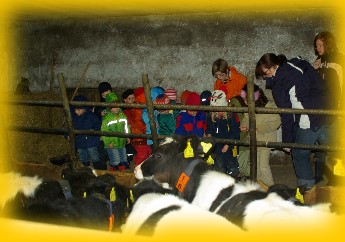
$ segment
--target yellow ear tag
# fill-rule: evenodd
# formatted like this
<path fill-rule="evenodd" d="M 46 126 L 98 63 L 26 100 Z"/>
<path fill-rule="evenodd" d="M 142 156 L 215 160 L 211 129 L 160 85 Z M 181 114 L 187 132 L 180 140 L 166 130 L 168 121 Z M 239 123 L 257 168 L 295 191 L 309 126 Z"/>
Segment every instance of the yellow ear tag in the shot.
<path fill-rule="evenodd" d="M 206 161 L 207 164 L 209 165 L 213 165 L 214 164 L 214 160 L 210 154 L 208 158 Z"/>
<path fill-rule="evenodd" d="M 233 151 L 232 149 L 233 157 L 235 157 L 237 156 L 237 146 L 234 146 Z"/>
<path fill-rule="evenodd" d="M 341 159 L 336 159 L 337 161 L 333 168 L 333 171 L 334 175 L 341 176 L 345 176 L 345 170 Z"/>
<path fill-rule="evenodd" d="M 115 189 L 113 186 L 112 189 L 110 193 L 110 201 L 112 202 L 116 201 L 116 194 Z"/>
<path fill-rule="evenodd" d="M 302 203 L 304 203 L 304 198 L 302 194 L 300 192 L 298 187 L 296 190 L 296 193 L 295 198 Z"/>
<path fill-rule="evenodd" d="M 212 144 L 210 143 L 201 142 L 201 146 L 203 147 L 203 152 L 206 153 L 212 148 Z"/>
<path fill-rule="evenodd" d="M 84 198 L 88 197 L 86 196 L 86 192 L 83 193 L 83 198 Z"/>
<path fill-rule="evenodd" d="M 194 152 L 192 147 L 191 146 L 190 142 L 188 141 L 186 149 L 184 151 L 184 157 L 187 158 L 194 157 Z"/>
<path fill-rule="evenodd" d="M 130 190 L 130 199 L 132 202 L 133 204 L 134 202 L 134 198 L 132 190 Z"/>

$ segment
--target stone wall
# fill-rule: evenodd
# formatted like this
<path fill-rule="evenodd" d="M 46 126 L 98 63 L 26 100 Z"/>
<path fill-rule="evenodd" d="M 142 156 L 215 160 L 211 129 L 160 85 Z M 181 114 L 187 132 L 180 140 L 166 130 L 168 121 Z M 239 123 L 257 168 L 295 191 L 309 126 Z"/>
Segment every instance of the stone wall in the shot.
<path fill-rule="evenodd" d="M 313 9 L 277 11 L 245 11 L 201 14 L 157 15 L 129 17 L 79 18 L 73 17 L 61 19 L 35 18 L 19 18 L 13 25 L 12 31 L 18 42 L 12 55 L 16 69 L 15 79 L 12 86 L 13 91 L 21 76 L 29 78 L 31 91 L 38 92 L 49 90 L 53 66 L 53 89 L 58 90 L 59 86 L 57 78 L 57 73 L 63 73 L 67 86 L 73 88 L 80 79 L 86 66 L 91 62 L 80 87 L 96 87 L 100 81 L 107 81 L 117 88 L 137 87 L 142 85 L 141 79 L 143 73 L 148 73 L 151 86 L 160 85 L 165 88 L 174 87 L 178 90 L 178 94 L 187 89 L 199 92 L 212 89 L 214 81 L 211 72 L 212 63 L 218 58 L 223 58 L 250 78 L 254 78 L 253 71 L 259 58 L 266 52 L 283 53 L 289 58 L 300 56 L 312 62 L 315 58 L 313 47 L 313 40 L 316 34 L 323 30 L 335 31 L 337 25 L 335 16 Z M 54 55 L 54 64 L 51 63 Z"/>

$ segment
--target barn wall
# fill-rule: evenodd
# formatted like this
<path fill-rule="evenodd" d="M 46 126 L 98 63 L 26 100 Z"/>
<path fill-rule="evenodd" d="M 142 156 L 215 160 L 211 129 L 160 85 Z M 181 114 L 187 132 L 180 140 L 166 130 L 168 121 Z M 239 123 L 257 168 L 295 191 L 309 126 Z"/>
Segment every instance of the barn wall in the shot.
<path fill-rule="evenodd" d="M 17 48 L 13 54 L 13 60 L 17 60 L 16 64 L 16 79 L 12 85 L 13 91 L 21 76 L 29 78 L 31 82 L 30 88 L 34 93 L 49 90 L 51 76 L 52 58 L 54 52 L 54 89 L 58 90 L 57 73 L 63 73 L 67 86 L 74 87 L 81 77 L 88 62 L 91 62 L 81 87 L 96 87 L 100 81 L 108 81 L 116 88 L 136 87 L 141 85 L 141 78 L 143 73 L 148 73 L 151 86 L 160 85 L 165 88 L 175 87 L 179 94 L 186 89 L 200 92 L 204 90 L 213 88 L 214 79 L 211 74 L 211 64 L 218 58 L 223 58 L 236 67 L 239 71 L 252 78 L 255 65 L 259 58 L 266 52 L 283 53 L 289 58 L 299 55 L 310 61 L 314 61 L 313 38 L 319 31 L 328 30 L 335 32 L 336 24 L 336 18 L 325 11 L 309 9 L 276 12 L 242 11 L 227 13 L 179 15 L 94 18 L 90 19 L 74 18 L 66 18 L 59 20 L 19 18 L 14 24 L 12 30 L 18 41 Z"/>

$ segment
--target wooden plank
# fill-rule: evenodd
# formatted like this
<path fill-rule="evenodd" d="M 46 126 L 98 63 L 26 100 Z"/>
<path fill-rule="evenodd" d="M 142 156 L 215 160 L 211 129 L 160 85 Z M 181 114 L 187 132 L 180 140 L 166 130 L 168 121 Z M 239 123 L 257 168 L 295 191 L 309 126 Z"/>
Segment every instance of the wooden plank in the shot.
<path fill-rule="evenodd" d="M 61 166 L 49 164 L 39 164 L 31 163 L 17 162 L 13 162 L 12 167 L 11 165 L 12 170 L 21 173 L 22 175 L 33 176 L 37 175 L 38 176 L 47 179 L 53 179 L 57 180 L 61 179 L 61 172 L 63 169 L 68 167 L 68 165 L 63 165 Z M 127 170 L 129 171 L 118 171 L 100 170 L 96 170 L 97 175 L 107 174 L 105 173 L 113 175 L 118 183 L 123 186 L 127 188 L 132 187 L 136 183 L 136 179 L 134 175 L 133 171 Z"/>

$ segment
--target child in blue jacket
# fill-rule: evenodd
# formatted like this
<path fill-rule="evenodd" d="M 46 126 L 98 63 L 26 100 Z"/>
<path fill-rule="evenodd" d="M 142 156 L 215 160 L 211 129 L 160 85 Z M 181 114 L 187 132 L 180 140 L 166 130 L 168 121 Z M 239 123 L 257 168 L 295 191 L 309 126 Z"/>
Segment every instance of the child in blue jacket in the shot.
<path fill-rule="evenodd" d="M 89 135 L 81 134 L 75 136 L 76 145 L 78 156 L 80 160 L 84 166 L 89 166 L 91 160 L 94 168 L 99 170 L 100 164 L 100 158 L 98 150 L 98 147 L 100 143 L 100 137 L 95 135 Z M 93 113 L 89 107 L 83 106 L 71 106 L 71 112 L 73 129 L 78 130 L 94 130 L 99 131 L 101 127 L 101 123 L 98 117 Z M 72 101 L 87 101 L 86 97 L 82 95 L 77 95 Z"/>
<path fill-rule="evenodd" d="M 185 112 L 180 112 L 176 119 L 176 127 L 175 134 L 181 135 L 185 135 L 194 134 L 201 138 L 202 136 L 203 138 L 205 133 L 206 127 L 206 114 L 202 111 L 188 110 Z M 185 105 L 201 106 L 201 101 L 200 96 L 199 94 L 195 92 L 191 92 L 188 96 Z"/>

